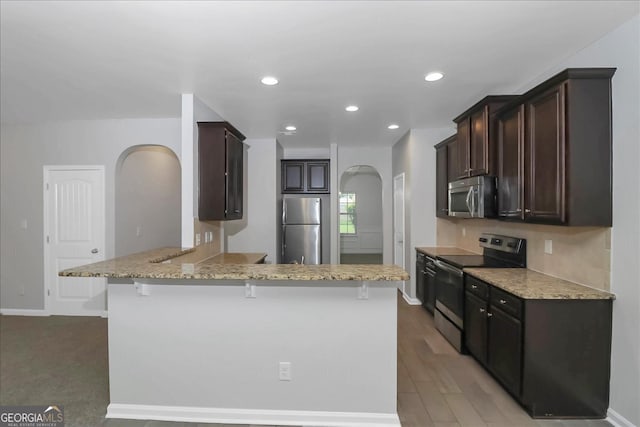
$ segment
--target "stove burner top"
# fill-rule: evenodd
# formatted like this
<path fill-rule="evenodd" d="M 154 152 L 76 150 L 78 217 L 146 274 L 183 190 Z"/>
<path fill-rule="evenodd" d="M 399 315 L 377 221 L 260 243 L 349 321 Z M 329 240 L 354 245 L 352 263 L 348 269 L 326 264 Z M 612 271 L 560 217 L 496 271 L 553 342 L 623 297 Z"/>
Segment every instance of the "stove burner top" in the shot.
<path fill-rule="evenodd" d="M 437 258 L 460 269 L 467 267 L 499 268 L 503 268 L 518 267 L 518 266 L 501 260 L 481 255 L 445 255 L 443 256 L 438 256 Z"/>

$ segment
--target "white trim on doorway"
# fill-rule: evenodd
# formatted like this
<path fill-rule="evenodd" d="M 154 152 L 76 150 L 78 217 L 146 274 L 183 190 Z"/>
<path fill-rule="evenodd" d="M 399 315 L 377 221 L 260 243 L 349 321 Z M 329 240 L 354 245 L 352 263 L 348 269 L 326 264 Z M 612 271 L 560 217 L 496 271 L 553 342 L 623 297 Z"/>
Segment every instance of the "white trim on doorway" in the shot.
<path fill-rule="evenodd" d="M 406 234 L 405 211 L 405 173 L 397 174 L 393 179 L 393 260 L 394 264 L 399 266 L 404 269 L 406 266 L 406 255 L 405 244 Z M 402 291 L 403 295 L 406 295 L 404 288 L 406 282 L 400 282 L 402 287 L 400 290 Z M 401 242 L 401 258 L 400 260 L 398 245 Z M 400 219 L 401 225 L 397 224 Z"/>

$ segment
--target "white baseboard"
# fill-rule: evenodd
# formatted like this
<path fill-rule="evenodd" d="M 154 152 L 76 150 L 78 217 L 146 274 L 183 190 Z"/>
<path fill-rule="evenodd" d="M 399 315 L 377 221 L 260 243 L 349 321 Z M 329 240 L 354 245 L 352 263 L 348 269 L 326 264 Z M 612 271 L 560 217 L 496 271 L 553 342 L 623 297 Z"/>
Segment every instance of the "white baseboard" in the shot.
<path fill-rule="evenodd" d="M 42 309 L 0 309 L 0 314 L 4 315 L 19 316 L 36 316 L 41 317 L 50 315 L 48 312 Z"/>
<path fill-rule="evenodd" d="M 422 303 L 419 299 L 410 297 L 403 291 L 402 294 L 403 297 L 408 304 L 413 305 L 422 305 Z"/>
<path fill-rule="evenodd" d="M 612 409 L 610 407 L 607 412 L 607 416 L 606 421 L 613 425 L 615 427 L 637 427 L 630 421 Z"/>
<path fill-rule="evenodd" d="M 312 411 L 240 409 L 149 405 L 121 404 L 113 403 L 108 405 L 106 418 L 113 418 L 183 422 L 235 424 L 315 426 L 336 427 L 401 427 L 398 414 Z"/>

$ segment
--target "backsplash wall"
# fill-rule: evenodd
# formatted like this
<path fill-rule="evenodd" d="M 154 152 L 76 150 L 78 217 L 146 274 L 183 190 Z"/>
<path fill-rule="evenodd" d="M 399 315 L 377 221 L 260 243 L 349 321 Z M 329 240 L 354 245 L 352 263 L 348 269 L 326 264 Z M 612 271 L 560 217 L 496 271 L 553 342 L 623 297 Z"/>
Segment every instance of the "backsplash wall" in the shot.
<path fill-rule="evenodd" d="M 610 275 L 611 229 L 603 227 L 569 227 L 505 222 L 496 220 L 470 219 L 437 219 L 437 246 L 454 246 L 481 254 L 478 239 L 483 232 L 513 236 L 527 239 L 527 267 L 536 271 L 606 291 L 610 291 Z M 552 240 L 552 254 L 544 254 L 545 240 Z"/>
<path fill-rule="evenodd" d="M 201 234 L 200 245 L 198 246 L 199 252 L 208 256 L 216 255 L 222 252 L 222 225 L 220 221 L 201 221 L 198 219 L 194 219 L 194 248 L 195 246 L 195 236 L 199 233 Z M 209 242 L 205 242 L 205 232 L 213 232 L 213 239 Z"/>

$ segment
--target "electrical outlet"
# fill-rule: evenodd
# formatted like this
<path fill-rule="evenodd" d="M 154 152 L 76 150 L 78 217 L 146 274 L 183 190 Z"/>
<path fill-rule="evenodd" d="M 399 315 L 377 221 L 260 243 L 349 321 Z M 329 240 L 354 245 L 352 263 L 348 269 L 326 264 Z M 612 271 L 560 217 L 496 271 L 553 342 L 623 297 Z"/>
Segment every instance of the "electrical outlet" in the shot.
<path fill-rule="evenodd" d="M 142 226 L 140 225 L 139 224 L 136 228 L 136 235 L 137 237 L 141 237 L 142 235 Z"/>
<path fill-rule="evenodd" d="M 22 219 L 20 222 L 20 228 L 22 229 L 26 229 L 28 228 L 28 224 L 27 219 Z"/>
<path fill-rule="evenodd" d="M 289 362 L 280 362 L 279 365 L 279 377 L 280 381 L 291 381 L 292 379 L 291 363 Z"/>
<path fill-rule="evenodd" d="M 462 229 L 462 236 L 465 237 L 466 235 L 466 229 L 464 226 Z"/>
<path fill-rule="evenodd" d="M 201 235 L 202 234 L 198 233 L 196 234 L 195 235 L 195 245 L 198 246 L 201 244 Z"/>
<path fill-rule="evenodd" d="M 552 240 L 545 240 L 544 243 L 544 252 L 547 254 L 552 254 L 553 252 L 552 244 Z"/>

